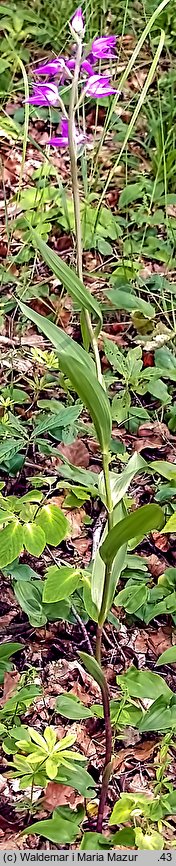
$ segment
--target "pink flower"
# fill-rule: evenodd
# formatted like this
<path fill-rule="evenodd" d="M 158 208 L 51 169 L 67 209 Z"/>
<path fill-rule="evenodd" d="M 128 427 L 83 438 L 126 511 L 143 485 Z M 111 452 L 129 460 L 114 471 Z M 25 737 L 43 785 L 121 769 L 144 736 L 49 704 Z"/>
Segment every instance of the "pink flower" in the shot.
<path fill-rule="evenodd" d="M 84 34 L 84 20 L 81 7 L 78 7 L 78 8 L 74 14 L 71 19 L 71 26 L 75 33 L 81 36 Z"/>
<path fill-rule="evenodd" d="M 50 82 L 46 84 L 38 84 L 34 86 L 32 96 L 25 100 L 28 104 L 42 106 L 54 105 L 58 102 L 58 87 L 54 84 Z"/>
<path fill-rule="evenodd" d="M 113 36 L 108 36 L 100 37 L 94 40 L 92 44 L 91 53 L 91 59 L 93 58 L 94 60 L 99 59 L 112 59 L 116 57 L 115 49 L 116 45 L 116 41 L 117 37 L 112 35 Z"/>
<path fill-rule="evenodd" d="M 40 66 L 35 68 L 34 73 L 36 75 L 56 75 L 60 72 L 63 72 L 65 69 L 65 61 L 63 57 L 58 57 L 45 63 L 40 65 Z"/>
<path fill-rule="evenodd" d="M 92 75 L 89 79 L 85 86 L 85 92 L 88 96 L 96 98 L 101 98 L 106 97 L 113 94 L 117 92 L 110 83 L 110 77 L 100 76 L 102 75 Z"/>
<path fill-rule="evenodd" d="M 64 148 L 68 147 L 69 141 L 68 122 L 66 119 L 62 119 L 61 122 L 61 135 L 57 137 L 53 137 L 49 140 L 48 144 L 49 144 L 56 147 Z M 85 142 L 86 137 L 83 133 L 78 131 L 75 126 L 75 140 L 77 147 Z"/>
<path fill-rule="evenodd" d="M 82 61 L 80 69 L 85 72 L 90 76 L 93 75 L 93 68 L 91 64 L 88 59 L 86 59 Z M 75 59 L 73 58 L 71 58 L 66 60 L 66 65 L 68 69 L 73 70 L 74 70 L 75 66 Z"/>

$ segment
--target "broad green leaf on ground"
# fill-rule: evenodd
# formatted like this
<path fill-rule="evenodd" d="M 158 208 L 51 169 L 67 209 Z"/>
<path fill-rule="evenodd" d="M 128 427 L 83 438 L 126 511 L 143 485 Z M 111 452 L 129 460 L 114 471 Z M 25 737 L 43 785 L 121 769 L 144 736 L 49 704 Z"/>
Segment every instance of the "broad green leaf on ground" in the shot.
<path fill-rule="evenodd" d="M 99 304 L 95 297 L 88 290 L 78 277 L 76 273 L 64 262 L 62 258 L 46 244 L 35 230 L 30 230 L 35 247 L 41 252 L 42 257 L 48 266 L 61 281 L 67 291 L 82 310 L 87 310 L 91 313 L 97 316 L 100 321 L 100 328 L 102 321 L 102 316 Z"/>
<path fill-rule="evenodd" d="M 144 179 L 141 176 L 141 180 L 135 183 L 129 184 L 124 187 L 120 195 L 118 205 L 120 209 L 126 208 L 126 207 L 134 201 L 138 200 L 142 198 L 143 198 L 145 185 Z"/>
<path fill-rule="evenodd" d="M 155 829 L 148 833 L 143 832 L 142 828 L 136 826 L 135 831 L 135 844 L 139 850 L 156 850 L 158 851 L 164 849 L 164 840 L 162 835 L 158 832 Z"/>
<path fill-rule="evenodd" d="M 51 819 L 39 821 L 32 824 L 27 828 L 23 831 L 22 835 L 36 834 L 51 841 L 61 845 L 70 844 L 75 841 L 77 837 L 79 832 L 78 823 L 73 823 L 72 821 L 61 818 L 59 814 L 55 814 L 55 816 Z"/>
<path fill-rule="evenodd" d="M 166 405 L 171 402 L 171 397 L 168 391 L 166 384 L 159 378 L 156 380 L 152 380 L 152 382 L 149 382 L 147 386 L 148 390 L 149 393 L 157 399 L 164 405 Z"/>
<path fill-rule="evenodd" d="M 46 543 L 45 533 L 42 528 L 34 523 L 28 523 L 23 526 L 23 539 L 24 545 L 27 550 L 30 554 L 34 556 L 39 557 L 43 551 Z"/>
<path fill-rule="evenodd" d="M 81 842 L 80 849 L 81 850 L 96 851 L 100 850 L 105 849 L 105 850 L 112 846 L 112 841 L 111 837 L 107 837 L 100 833 L 88 831 L 86 832 L 85 832 Z"/>
<path fill-rule="evenodd" d="M 158 473 L 159 474 L 165 478 L 170 481 L 176 481 L 176 463 L 172 463 L 165 461 L 161 461 L 157 460 L 159 461 L 152 461 L 149 465 L 151 470 Z"/>
<path fill-rule="evenodd" d="M 119 288 L 115 288 L 107 291 L 106 290 L 106 294 L 114 306 L 118 309 L 129 311 L 140 311 L 145 317 L 150 319 L 155 317 L 155 309 L 151 303 L 144 300 L 133 293 L 128 293 L 124 291 Z"/>
<path fill-rule="evenodd" d="M 118 593 L 114 600 L 114 604 L 118 607 L 124 607 L 127 613 L 133 614 L 146 602 L 148 594 L 148 589 L 146 584 L 140 584 L 136 586 L 134 584 L 130 586 L 126 587 Z"/>
<path fill-rule="evenodd" d="M 157 660 L 156 665 L 157 666 L 168 664 L 176 664 L 176 645 L 170 647 L 165 651 L 161 654 Z"/>
<path fill-rule="evenodd" d="M 117 683 L 123 688 L 125 687 L 131 697 L 136 697 L 141 699 L 146 698 L 153 700 L 162 695 L 165 698 L 170 699 L 173 693 L 163 678 L 159 675 L 149 671 L 140 671 L 133 666 L 128 669 L 126 673 L 117 677 Z"/>
<path fill-rule="evenodd" d="M 60 508 L 55 505 L 48 503 L 42 507 L 35 519 L 35 524 L 41 527 L 45 534 L 46 544 L 50 545 L 55 546 L 59 545 L 66 536 L 69 528 L 69 524 L 63 513 Z"/>
<path fill-rule="evenodd" d="M 10 641 L 9 642 L 2 644 L 0 644 L 0 662 L 4 660 L 5 659 L 7 659 L 16 652 L 21 651 L 19 650 L 23 649 L 23 645 L 18 643 L 14 643 Z"/>
<path fill-rule="evenodd" d="M 23 315 L 33 322 L 41 330 L 56 349 L 60 358 L 63 355 L 75 358 L 75 359 L 84 364 L 95 374 L 95 365 L 90 355 L 75 341 L 67 335 L 65 331 L 54 324 L 46 317 L 42 316 L 26 305 L 21 302 L 18 302 Z M 0 460 L 1 458 L 1 449 L 0 451 Z"/>
<path fill-rule="evenodd" d="M 76 589 L 80 581 L 80 570 L 77 569 L 71 566 L 64 566 L 58 567 L 54 565 L 48 568 L 46 575 L 46 580 L 44 585 L 43 596 L 43 602 L 52 603 L 65 599 L 71 595 Z"/>
<path fill-rule="evenodd" d="M 175 695 L 169 700 L 167 694 L 161 694 L 154 702 L 144 715 L 139 725 L 140 730 L 141 732 L 156 731 L 164 731 L 172 728 L 176 729 L 176 702 Z"/>
<path fill-rule="evenodd" d="M 80 397 L 82 402 L 87 408 L 93 421 L 97 435 L 97 437 L 103 452 L 108 452 L 110 443 L 112 423 L 111 421 L 110 404 L 106 393 L 93 374 L 74 359 L 69 357 L 62 356 L 60 363 L 63 371 L 69 378 L 75 390 Z"/>
<path fill-rule="evenodd" d="M 46 612 L 45 614 L 42 603 L 42 585 L 39 581 L 21 582 L 17 581 L 14 586 L 14 592 L 17 599 L 22 609 L 27 615 L 31 624 L 35 627 L 41 627 L 46 624 L 47 620 Z"/>
<path fill-rule="evenodd" d="M 120 547 L 131 539 L 142 535 L 142 537 L 152 530 L 161 528 L 163 524 L 164 520 L 162 509 L 158 506 L 153 504 L 140 507 L 122 520 L 111 529 L 100 548 L 100 555 L 105 563 L 113 561 L 116 554 Z"/>
<path fill-rule="evenodd" d="M 78 762 L 74 765 L 72 761 L 72 767 L 70 764 L 69 769 L 65 766 L 59 768 L 57 778 L 57 782 L 60 784 L 66 784 L 72 787 L 78 791 L 87 799 L 94 798 L 96 794 L 95 789 L 95 782 L 91 776 L 83 766 L 78 764 Z"/>
<path fill-rule="evenodd" d="M 60 695 L 57 699 L 56 704 L 56 709 L 60 715 L 72 720 L 77 720 L 89 718 L 94 716 L 90 709 L 85 706 L 75 695 L 65 693 Z"/>
<path fill-rule="evenodd" d="M 71 425 L 72 426 L 79 416 L 82 410 L 82 405 L 78 404 L 74 406 L 66 407 L 63 406 L 59 407 L 59 400 L 58 403 L 57 413 L 50 414 L 50 417 L 46 416 L 38 421 L 35 426 L 35 429 L 32 435 L 32 439 L 44 432 L 48 432 L 53 429 L 67 427 Z"/>
<path fill-rule="evenodd" d="M 0 567 L 6 566 L 15 560 L 20 554 L 23 548 L 23 527 L 18 521 L 11 522 L 11 523 L 0 531 Z"/>
<path fill-rule="evenodd" d="M 176 513 L 174 512 L 168 520 L 165 525 L 162 531 L 162 533 L 176 533 Z"/>

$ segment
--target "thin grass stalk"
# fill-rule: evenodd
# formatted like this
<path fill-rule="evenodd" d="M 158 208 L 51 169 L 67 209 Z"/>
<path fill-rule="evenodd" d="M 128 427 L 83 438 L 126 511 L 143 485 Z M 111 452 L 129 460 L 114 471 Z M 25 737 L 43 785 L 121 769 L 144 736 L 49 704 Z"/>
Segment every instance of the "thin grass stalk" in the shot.
<path fill-rule="evenodd" d="M 152 82 L 158 63 L 163 47 L 165 39 L 165 35 L 164 31 L 161 31 L 160 41 L 154 57 L 148 74 L 142 90 L 137 104 L 134 111 L 130 122 L 128 126 L 128 129 L 121 148 L 117 158 L 113 167 L 110 171 L 107 178 L 97 209 L 96 213 L 95 224 L 94 230 L 95 230 L 98 218 L 99 213 L 105 196 L 110 183 L 113 178 L 115 171 L 118 166 L 127 144 L 141 109 L 142 105 L 143 105 L 149 88 Z"/>

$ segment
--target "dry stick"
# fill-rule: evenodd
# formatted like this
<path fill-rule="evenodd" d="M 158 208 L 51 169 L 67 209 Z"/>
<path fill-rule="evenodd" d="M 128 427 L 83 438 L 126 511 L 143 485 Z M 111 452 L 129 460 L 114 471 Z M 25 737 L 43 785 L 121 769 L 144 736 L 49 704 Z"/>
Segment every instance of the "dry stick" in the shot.
<path fill-rule="evenodd" d="M 93 656 L 93 650 L 91 644 L 85 625 L 82 621 L 81 618 L 77 612 L 76 609 L 73 604 L 71 604 L 71 608 L 76 620 L 80 626 L 81 629 L 84 636 L 84 639 L 87 645 L 88 650 L 91 656 Z"/>

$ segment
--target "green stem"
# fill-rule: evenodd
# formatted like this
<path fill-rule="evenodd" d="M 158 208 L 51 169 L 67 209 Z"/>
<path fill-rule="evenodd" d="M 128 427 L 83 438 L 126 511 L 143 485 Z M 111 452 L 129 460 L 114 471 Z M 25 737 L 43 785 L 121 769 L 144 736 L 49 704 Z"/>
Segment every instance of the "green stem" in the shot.
<path fill-rule="evenodd" d="M 106 803 L 108 791 L 108 787 L 112 769 L 112 729 L 110 715 L 110 707 L 108 687 L 106 682 L 106 686 L 102 688 L 102 698 L 104 714 L 106 749 L 105 760 L 99 804 L 97 824 L 97 832 L 101 832 L 102 830 L 104 811 Z M 103 629 L 104 622 L 106 618 L 108 603 L 109 585 L 110 581 L 112 564 L 107 563 L 105 570 L 105 575 L 102 600 L 97 627 L 95 657 L 101 667 L 101 649 Z M 108 513 L 108 529 L 110 530 L 113 524 L 113 505 L 111 491 L 109 469 L 109 454 L 103 454 L 103 468 L 106 497 L 106 502 Z"/>

